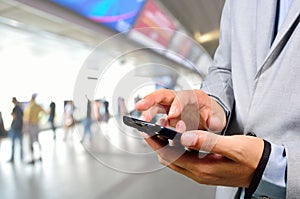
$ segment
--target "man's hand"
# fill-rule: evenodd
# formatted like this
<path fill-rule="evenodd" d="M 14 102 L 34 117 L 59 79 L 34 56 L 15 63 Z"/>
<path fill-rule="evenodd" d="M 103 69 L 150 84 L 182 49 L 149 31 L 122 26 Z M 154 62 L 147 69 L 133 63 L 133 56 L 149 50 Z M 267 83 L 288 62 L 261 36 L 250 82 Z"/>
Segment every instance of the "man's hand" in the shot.
<path fill-rule="evenodd" d="M 161 89 L 146 96 L 140 101 L 136 105 L 136 110 L 143 111 L 141 119 L 149 121 L 157 114 L 167 114 L 167 118 L 170 126 L 175 127 L 179 120 L 183 120 L 186 125 L 188 130 L 202 129 L 211 131 L 218 132 L 222 131 L 226 124 L 226 116 L 224 111 L 222 107 L 214 100 L 206 94 L 200 90 L 192 90 L 176 91 L 165 89 Z"/>
<path fill-rule="evenodd" d="M 157 137 L 145 138 L 146 141 L 157 153 L 160 163 L 167 166 L 173 170 L 190 178 L 201 184 L 240 187 L 249 187 L 251 181 L 255 170 L 256 169 L 262 154 L 264 144 L 262 139 L 255 137 L 238 135 L 234 136 L 221 136 L 205 131 L 197 130 L 183 133 L 181 140 L 181 144 L 186 147 L 194 150 L 183 152 L 182 148 L 169 146 L 163 141 Z M 209 154 L 201 157 L 198 153 L 199 149 L 210 152 Z"/>

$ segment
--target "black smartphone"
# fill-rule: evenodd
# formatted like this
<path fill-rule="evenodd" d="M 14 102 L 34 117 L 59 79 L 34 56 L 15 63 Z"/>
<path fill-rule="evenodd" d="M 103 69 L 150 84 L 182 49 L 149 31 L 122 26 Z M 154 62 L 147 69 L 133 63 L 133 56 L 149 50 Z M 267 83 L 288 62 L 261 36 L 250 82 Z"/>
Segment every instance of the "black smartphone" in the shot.
<path fill-rule="evenodd" d="M 166 139 L 174 140 L 180 142 L 181 134 L 174 130 L 155 124 L 141 120 L 128 116 L 123 116 L 123 123 L 131 127 L 135 128 L 140 131 L 146 133 L 151 136 L 156 135 L 158 135 Z"/>

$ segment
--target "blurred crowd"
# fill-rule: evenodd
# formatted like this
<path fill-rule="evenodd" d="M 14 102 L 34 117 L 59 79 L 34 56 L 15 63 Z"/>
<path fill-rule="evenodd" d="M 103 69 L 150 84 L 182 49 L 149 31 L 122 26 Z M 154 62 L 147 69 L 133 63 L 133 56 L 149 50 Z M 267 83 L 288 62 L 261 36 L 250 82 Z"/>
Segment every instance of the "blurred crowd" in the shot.
<path fill-rule="evenodd" d="M 27 135 L 29 139 L 30 159 L 25 163 L 30 164 L 34 164 L 38 161 L 42 161 L 42 154 L 41 152 L 42 146 L 39 140 L 39 132 L 46 129 L 40 129 L 41 117 L 47 117 L 48 129 L 52 130 L 53 134 L 53 140 L 56 140 L 56 132 L 57 128 L 62 128 L 64 133 L 63 137 L 63 141 L 67 141 L 72 135 L 74 130 L 75 124 L 83 125 L 83 131 L 81 134 L 80 142 L 84 142 L 87 137 L 91 142 L 93 135 L 91 125 L 95 122 L 102 122 L 107 123 L 110 117 L 109 108 L 109 102 L 105 100 L 91 100 L 87 98 L 87 102 L 86 113 L 83 118 L 77 119 L 74 116 L 74 111 L 76 108 L 72 100 L 68 100 L 64 101 L 64 109 L 61 123 L 57 124 L 56 115 L 56 103 L 53 101 L 50 102 L 49 107 L 44 107 L 36 101 L 37 94 L 32 94 L 29 102 L 19 102 L 16 97 L 12 98 L 13 107 L 11 113 L 12 121 L 9 128 L 5 128 L 3 117 L 0 111 L 0 150 L 1 148 L 1 139 L 9 139 L 11 144 L 11 154 L 9 162 L 14 164 L 16 151 L 15 150 L 16 144 L 19 144 L 19 153 L 21 161 L 24 161 L 24 156 L 23 143 L 24 135 Z M 120 103 L 117 110 L 122 111 L 117 114 L 127 114 L 125 104 Z M 35 147 L 36 144 L 39 147 Z"/>

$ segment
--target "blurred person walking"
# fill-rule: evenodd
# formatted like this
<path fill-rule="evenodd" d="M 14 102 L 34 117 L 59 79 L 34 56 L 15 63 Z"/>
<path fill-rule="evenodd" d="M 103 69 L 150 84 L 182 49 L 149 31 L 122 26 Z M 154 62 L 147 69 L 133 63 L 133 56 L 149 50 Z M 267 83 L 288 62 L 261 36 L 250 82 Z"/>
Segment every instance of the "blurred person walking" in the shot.
<path fill-rule="evenodd" d="M 109 108 L 109 102 L 105 100 L 104 99 L 103 105 L 101 113 L 102 112 L 101 118 L 102 116 L 102 121 L 104 121 L 104 122 L 108 123 L 109 117 L 110 116 L 108 106 Z"/>
<path fill-rule="evenodd" d="M 69 100 L 71 101 L 65 101 L 64 110 L 64 122 L 63 120 L 64 126 L 64 136 L 63 141 L 66 141 L 68 137 L 69 133 L 69 131 L 73 131 L 73 128 L 75 124 L 75 121 L 73 116 L 74 108 L 73 101 Z"/>
<path fill-rule="evenodd" d="M 20 144 L 19 146 L 20 148 L 20 159 L 23 160 L 23 139 L 22 141 L 23 135 L 23 131 L 22 133 L 23 125 L 23 111 L 20 106 L 19 102 L 17 101 L 16 97 L 13 97 L 12 100 L 13 105 L 14 103 L 14 107 L 11 114 L 13 119 L 12 120 L 10 132 L 9 132 L 12 144 L 11 157 L 9 161 L 13 163 L 14 161 L 15 147 L 15 143 L 16 139 L 18 139 Z"/>
<path fill-rule="evenodd" d="M 128 113 L 128 111 L 125 103 L 125 99 L 122 97 L 118 97 L 118 114 L 121 119 L 123 115 L 127 115 Z"/>
<path fill-rule="evenodd" d="M 90 142 L 92 138 L 91 125 L 92 122 L 91 117 L 91 102 L 87 97 L 87 108 L 86 117 L 83 121 L 83 127 L 84 127 L 83 131 L 83 135 L 80 141 L 82 144 L 87 134 L 89 137 Z"/>
<path fill-rule="evenodd" d="M 29 134 L 30 142 L 30 148 L 32 159 L 29 163 L 28 161 L 29 164 L 33 164 L 35 163 L 34 152 L 34 143 L 36 143 L 37 141 L 39 148 L 39 156 L 40 156 L 38 160 L 41 161 L 42 161 L 41 150 L 41 145 L 39 141 L 39 136 L 40 128 L 39 130 L 40 113 L 46 113 L 42 107 L 38 104 L 37 104 L 35 100 L 36 100 L 37 94 L 33 94 L 30 101 L 29 105 L 26 108 L 24 112 L 24 122 L 26 122 L 27 128 Z"/>
<path fill-rule="evenodd" d="M 4 127 L 2 115 L 1 111 L 0 113 L 0 147 L 1 145 L 1 141 L 2 139 L 7 137 L 7 132 Z"/>
<path fill-rule="evenodd" d="M 48 120 L 50 124 L 50 126 L 53 132 L 53 140 L 57 139 L 56 138 L 56 128 L 54 120 L 55 118 L 56 110 L 56 106 L 55 102 L 51 101 L 49 108 L 50 108 L 49 112 L 49 116 Z"/>

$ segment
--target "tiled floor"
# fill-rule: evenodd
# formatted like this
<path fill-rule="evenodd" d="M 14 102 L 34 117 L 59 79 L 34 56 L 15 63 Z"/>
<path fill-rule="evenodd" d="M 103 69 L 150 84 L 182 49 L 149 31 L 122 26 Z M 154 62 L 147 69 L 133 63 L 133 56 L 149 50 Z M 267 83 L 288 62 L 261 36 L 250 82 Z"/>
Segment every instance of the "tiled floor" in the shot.
<path fill-rule="evenodd" d="M 45 131 L 40 133 L 43 161 L 38 162 L 34 165 L 30 165 L 20 161 L 17 154 L 15 164 L 7 163 L 10 155 L 10 141 L 7 139 L 2 141 L 0 149 L 0 199 L 58 199 L 62 198 L 83 199 L 132 199 L 136 198 L 151 199 L 180 199 L 184 198 L 193 199 L 209 199 L 214 198 L 214 187 L 200 185 L 191 180 L 168 169 L 161 166 L 158 162 L 155 154 L 148 147 L 139 136 L 134 133 L 124 133 L 115 121 L 111 120 L 108 125 L 102 125 L 94 124 L 92 129 L 94 133 L 92 141 L 87 140 L 81 145 L 78 134 L 82 129 L 80 124 L 66 142 L 63 141 L 63 129 L 57 129 L 57 140 L 52 140 L 52 131 Z M 26 137 L 24 138 L 25 161 L 29 160 L 28 153 L 28 143 Z"/>

